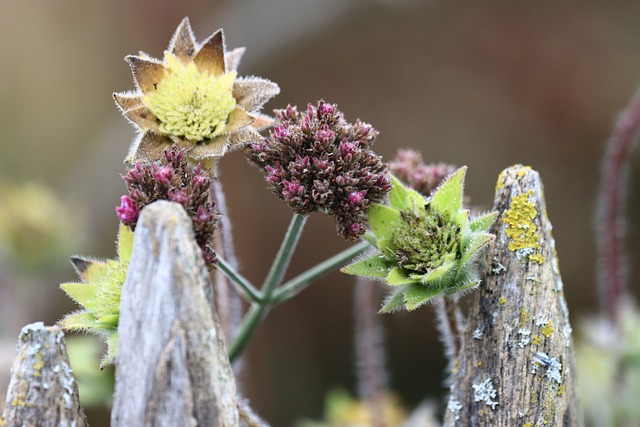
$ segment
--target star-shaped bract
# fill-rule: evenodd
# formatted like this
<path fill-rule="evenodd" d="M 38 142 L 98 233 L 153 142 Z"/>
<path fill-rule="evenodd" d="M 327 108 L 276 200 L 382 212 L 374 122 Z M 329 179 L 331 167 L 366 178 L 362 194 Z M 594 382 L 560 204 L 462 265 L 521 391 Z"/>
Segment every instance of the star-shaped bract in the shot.
<path fill-rule="evenodd" d="M 440 294 L 452 294 L 475 286 L 480 281 L 475 261 L 481 249 L 495 238 L 487 232 L 497 213 L 491 212 L 470 221 L 468 210 L 462 208 L 463 188 L 466 166 L 453 173 L 428 199 L 413 190 L 407 188 L 393 176 L 393 188 L 389 194 L 389 206 L 379 204 L 373 205 L 369 211 L 369 221 L 373 234 L 373 241 L 378 249 L 377 253 L 342 269 L 343 273 L 380 279 L 396 289 L 387 299 L 380 312 L 390 312 L 404 307 L 408 310 L 414 310 Z"/>
<path fill-rule="evenodd" d="M 278 85 L 268 80 L 256 77 L 236 77 L 236 69 L 244 51 L 243 47 L 226 52 L 223 33 L 221 29 L 200 44 L 196 42 L 188 18 L 184 19 L 178 27 L 161 61 L 143 53 L 127 56 L 126 60 L 130 64 L 137 90 L 132 92 L 115 93 L 114 98 L 121 111 L 141 131 L 133 143 L 126 160 L 130 162 L 152 162 L 161 158 L 164 149 L 176 145 L 185 150 L 188 157 L 195 161 L 221 157 L 228 151 L 241 148 L 248 144 L 262 139 L 258 131 L 271 125 L 274 120 L 259 113 L 263 105 L 280 91 Z"/>

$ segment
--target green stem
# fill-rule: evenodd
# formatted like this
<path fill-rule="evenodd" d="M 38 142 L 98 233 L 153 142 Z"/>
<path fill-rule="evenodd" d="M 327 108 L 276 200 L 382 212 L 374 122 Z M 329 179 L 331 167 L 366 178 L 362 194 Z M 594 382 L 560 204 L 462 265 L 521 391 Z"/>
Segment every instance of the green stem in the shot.
<path fill-rule="evenodd" d="M 282 243 L 265 281 L 262 288 L 262 302 L 253 304 L 243 319 L 236 337 L 229 349 L 229 357 L 232 362 L 239 356 L 246 347 L 250 339 L 252 338 L 271 305 L 271 297 L 273 292 L 281 282 L 288 266 L 294 250 L 302 231 L 307 216 L 298 214 L 294 214 Z"/>
<path fill-rule="evenodd" d="M 217 260 L 217 265 L 220 269 L 235 286 L 236 290 L 248 301 L 252 303 L 260 303 L 263 298 L 262 293 L 258 290 L 245 278 L 237 272 L 222 258 L 218 255 Z"/>
<path fill-rule="evenodd" d="M 364 251 L 370 247 L 370 243 L 365 240 L 329 258 L 324 261 L 285 283 L 278 289 L 274 293 L 271 299 L 271 303 L 275 305 L 294 296 L 302 290 L 313 281 L 330 272 Z"/>

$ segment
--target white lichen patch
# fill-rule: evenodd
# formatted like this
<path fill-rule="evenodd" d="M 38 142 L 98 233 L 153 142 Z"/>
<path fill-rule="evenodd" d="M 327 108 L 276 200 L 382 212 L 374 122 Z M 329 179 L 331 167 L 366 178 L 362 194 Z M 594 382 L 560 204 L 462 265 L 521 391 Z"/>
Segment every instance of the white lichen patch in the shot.
<path fill-rule="evenodd" d="M 538 372 L 540 365 L 540 364 L 536 362 L 535 357 L 532 363 L 532 365 L 531 374 L 534 375 Z"/>
<path fill-rule="evenodd" d="M 557 359 L 553 358 L 550 363 L 545 373 L 545 377 L 555 381 L 559 384 L 562 384 L 562 365 Z"/>
<path fill-rule="evenodd" d="M 495 265 L 492 270 L 493 275 L 498 275 L 502 273 L 507 271 L 506 267 L 494 258 L 494 265 Z"/>
<path fill-rule="evenodd" d="M 563 290 L 564 287 L 563 282 L 560 276 L 557 277 L 557 278 L 555 290 L 558 292 L 564 291 Z"/>
<path fill-rule="evenodd" d="M 534 249 L 529 247 L 525 248 L 519 249 L 515 252 L 518 260 L 520 260 L 524 258 L 526 259 L 527 258 L 534 253 Z"/>
<path fill-rule="evenodd" d="M 462 406 L 460 402 L 452 396 L 449 399 L 447 406 L 447 410 L 451 412 L 453 414 L 454 418 L 456 421 L 460 419 L 460 412 L 463 407 Z"/>
<path fill-rule="evenodd" d="M 530 343 L 530 340 L 531 330 L 523 328 L 520 328 L 517 332 L 520 337 L 520 341 L 518 343 L 519 348 L 523 348 Z"/>
<path fill-rule="evenodd" d="M 481 340 L 483 335 L 483 331 L 479 328 L 476 328 L 473 332 L 472 336 L 474 339 Z"/>
<path fill-rule="evenodd" d="M 497 320 L 500 315 L 501 314 L 497 311 L 494 311 L 492 314 L 492 323 L 495 324 Z"/>
<path fill-rule="evenodd" d="M 561 301 L 560 299 L 562 313 L 564 320 L 564 322 L 561 329 L 561 333 L 564 338 L 566 347 L 569 347 L 571 343 L 572 328 L 569 321 L 569 314 L 567 305 L 565 299 L 561 297 Z"/>
<path fill-rule="evenodd" d="M 535 321 L 535 326 L 540 327 L 541 327 L 547 324 L 548 321 L 541 316 L 538 316 Z"/>
<path fill-rule="evenodd" d="M 475 402 L 483 402 L 494 410 L 496 405 L 498 405 L 498 401 L 496 400 L 497 392 L 492 383 L 492 379 L 488 378 L 481 383 L 477 384 L 471 384 L 474 391 L 473 397 Z"/>
<path fill-rule="evenodd" d="M 543 366 L 546 368 L 544 376 L 558 383 L 558 384 L 562 384 L 562 364 L 555 358 L 551 358 L 545 353 L 541 352 L 537 352 L 533 358 L 534 368 L 531 373 L 535 374 L 537 371 L 539 366 Z"/>

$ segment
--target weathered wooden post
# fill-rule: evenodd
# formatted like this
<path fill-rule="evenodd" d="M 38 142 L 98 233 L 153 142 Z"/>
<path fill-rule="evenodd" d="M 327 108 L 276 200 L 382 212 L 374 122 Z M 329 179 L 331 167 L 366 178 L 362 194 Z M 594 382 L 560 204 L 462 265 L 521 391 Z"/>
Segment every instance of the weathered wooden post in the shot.
<path fill-rule="evenodd" d="M 7 426 L 38 427 L 84 427 L 86 423 L 84 413 L 79 401 L 77 384 L 70 366 L 63 332 L 56 326 L 48 327 L 39 322 L 24 326 L 18 340 L 16 357 L 11 372 L 11 377 L 3 414 L 0 425 Z"/>
<path fill-rule="evenodd" d="M 212 287 L 198 247 L 194 242 L 191 221 L 180 205 L 163 201 L 145 207 L 136 228 L 133 252 L 122 294 L 116 374 L 116 386 L 112 419 L 112 426 L 216 426 L 225 427 L 240 426 L 235 381 L 224 345 L 224 337 L 216 316 L 212 310 Z"/>
<path fill-rule="evenodd" d="M 515 166 L 504 170 L 498 180 L 494 205 L 498 216 L 490 231 L 496 235 L 496 240 L 489 249 L 486 273 L 478 290 L 474 293 L 462 336 L 461 349 L 454 364 L 451 379 L 451 394 L 445 418 L 445 426 L 580 426 L 584 424 L 576 391 L 574 360 L 568 311 L 564 296 L 551 225 L 547 216 L 542 185 L 538 173 L 527 167 Z"/>

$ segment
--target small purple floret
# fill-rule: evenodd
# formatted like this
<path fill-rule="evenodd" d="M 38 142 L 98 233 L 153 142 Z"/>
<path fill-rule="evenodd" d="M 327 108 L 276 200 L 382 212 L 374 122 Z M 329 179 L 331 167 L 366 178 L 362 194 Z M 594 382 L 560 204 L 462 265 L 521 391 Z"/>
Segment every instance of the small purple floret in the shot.
<path fill-rule="evenodd" d="M 121 198 L 121 205 L 118 207 L 116 207 L 117 217 L 124 223 L 133 223 L 137 222 L 140 213 L 138 209 L 133 202 L 128 196 L 124 195 Z"/>
<path fill-rule="evenodd" d="M 349 202 L 352 206 L 356 206 L 361 204 L 362 200 L 363 200 L 367 190 L 361 190 L 363 191 L 356 192 L 352 192 L 349 196 Z"/>

